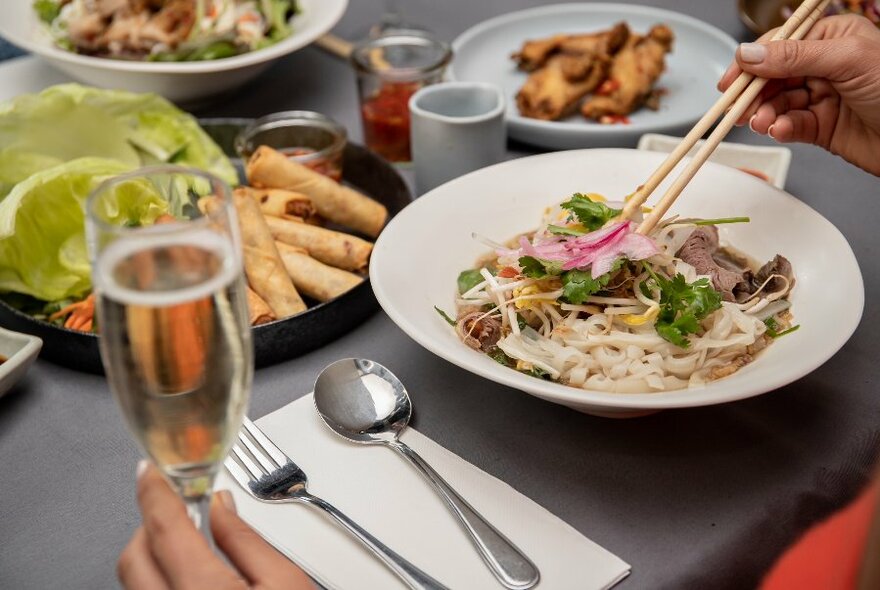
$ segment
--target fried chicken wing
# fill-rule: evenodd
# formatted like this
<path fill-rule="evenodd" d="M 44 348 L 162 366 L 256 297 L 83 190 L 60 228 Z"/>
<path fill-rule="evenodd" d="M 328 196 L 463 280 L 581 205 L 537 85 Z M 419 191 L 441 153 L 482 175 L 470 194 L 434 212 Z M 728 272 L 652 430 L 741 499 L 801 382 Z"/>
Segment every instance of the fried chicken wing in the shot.
<path fill-rule="evenodd" d="M 561 50 L 548 58 L 541 68 L 531 74 L 517 95 L 517 105 L 522 116 L 546 120 L 556 120 L 572 112 L 584 96 L 592 92 L 607 75 L 613 55 L 623 44 L 629 35 L 629 30 L 625 23 L 620 23 L 612 29 L 588 35 L 567 36 L 559 44 Z"/>
<path fill-rule="evenodd" d="M 597 33 L 567 36 L 558 46 L 560 53 L 575 54 L 590 53 L 609 56 L 616 54 L 630 36 L 630 30 L 625 22 L 620 22 L 610 29 Z"/>
<path fill-rule="evenodd" d="M 558 52 L 561 43 L 570 36 L 562 34 L 558 34 L 548 38 L 526 41 L 520 50 L 511 55 L 511 59 L 517 62 L 519 68 L 524 71 L 533 71 L 543 66 L 554 53 Z"/>
<path fill-rule="evenodd" d="M 609 89 L 600 96 L 594 96 L 585 101 L 581 108 L 582 115 L 597 120 L 610 116 L 626 116 L 650 100 L 654 92 L 653 86 L 664 70 L 666 53 L 671 51 L 674 35 L 666 25 L 655 25 L 646 36 L 631 35 L 614 59 L 610 69 L 608 84 L 602 84 Z"/>
<path fill-rule="evenodd" d="M 531 74 L 516 96 L 517 104 L 520 112 L 523 116 L 545 120 L 555 120 L 573 112 L 581 99 L 595 88 L 606 76 L 610 60 L 592 55 L 572 55 L 561 54 L 551 57 L 544 67 Z"/>
<path fill-rule="evenodd" d="M 628 26 L 622 22 L 615 25 L 612 29 L 596 33 L 572 35 L 561 34 L 546 38 L 526 41 L 518 52 L 512 54 L 511 58 L 517 62 L 520 69 L 531 72 L 545 65 L 552 56 L 558 53 L 575 54 L 582 54 L 613 55 L 624 43 L 629 34 Z"/>

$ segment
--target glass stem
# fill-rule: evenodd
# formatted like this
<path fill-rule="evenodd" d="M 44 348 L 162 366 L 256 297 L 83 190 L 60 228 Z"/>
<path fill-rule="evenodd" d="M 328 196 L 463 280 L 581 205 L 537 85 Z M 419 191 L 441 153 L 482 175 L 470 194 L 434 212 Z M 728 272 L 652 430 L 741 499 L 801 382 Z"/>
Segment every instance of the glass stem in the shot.
<path fill-rule="evenodd" d="M 210 526 L 210 507 L 212 491 L 213 478 L 205 477 L 199 477 L 190 479 L 179 479 L 175 481 L 185 504 L 188 515 L 207 542 L 212 551 L 216 550 Z"/>

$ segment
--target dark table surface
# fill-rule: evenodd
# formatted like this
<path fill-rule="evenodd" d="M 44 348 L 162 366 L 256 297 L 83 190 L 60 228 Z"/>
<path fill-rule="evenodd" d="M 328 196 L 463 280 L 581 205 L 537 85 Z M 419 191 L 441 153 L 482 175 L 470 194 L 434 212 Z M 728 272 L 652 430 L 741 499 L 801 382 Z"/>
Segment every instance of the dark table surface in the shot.
<path fill-rule="evenodd" d="M 591 417 L 490 382 L 448 364 L 414 344 L 381 312 L 340 340 L 306 356 L 257 372 L 249 415 L 262 416 L 307 392 L 321 367 L 340 357 L 371 357 L 389 366 L 405 381 L 414 399 L 417 429 L 537 501 L 583 533 L 631 563 L 634 572 L 619 588 L 752 588 L 780 551 L 809 525 L 850 500 L 869 477 L 880 446 L 880 398 L 877 391 L 880 277 L 877 229 L 880 225 L 880 181 L 813 147 L 795 146 L 787 189 L 831 220 L 848 237 L 864 273 L 867 303 L 862 324 L 848 344 L 823 367 L 790 386 L 752 400 L 708 408 L 671 411 L 623 422 Z M 115 559 L 139 520 L 134 500 L 134 470 L 138 456 L 103 379 L 38 362 L 24 381 L 0 402 L 0 544 L 0 588 L 113 588 Z M 347 64 L 309 47 L 280 61 L 256 82 L 198 114 L 202 116 L 254 116 L 285 109 L 311 109 L 328 113 L 346 125 L 355 141 L 360 139 L 355 82 Z M 406 16 L 450 40 L 476 22 L 509 11 L 543 3 L 524 0 L 410 0 L 401 3 Z M 646 3 L 684 12 L 711 23 L 744 41 L 750 36 L 738 20 L 734 0 L 667 0 Z M 349 39 L 362 35 L 383 11 L 381 0 L 355 0 L 334 32 Z M 728 139 L 745 143 L 767 143 L 739 129 Z M 511 158 L 535 152 L 527 146 L 510 145 Z M 840 305 L 846 305 L 848 294 L 841 286 L 827 285 L 840 291 Z"/>

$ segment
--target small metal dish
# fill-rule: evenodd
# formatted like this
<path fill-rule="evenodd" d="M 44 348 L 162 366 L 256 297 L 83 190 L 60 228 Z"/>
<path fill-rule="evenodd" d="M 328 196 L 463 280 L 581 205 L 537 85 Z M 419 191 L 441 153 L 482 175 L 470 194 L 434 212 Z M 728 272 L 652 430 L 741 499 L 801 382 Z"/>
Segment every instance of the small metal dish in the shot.
<path fill-rule="evenodd" d="M 338 181 L 342 178 L 343 153 L 347 140 L 347 130 L 336 121 L 320 113 L 309 111 L 284 111 L 256 119 L 242 130 L 235 139 L 235 151 L 245 162 L 259 146 L 265 145 L 283 153 L 293 160 L 310 167 Z"/>

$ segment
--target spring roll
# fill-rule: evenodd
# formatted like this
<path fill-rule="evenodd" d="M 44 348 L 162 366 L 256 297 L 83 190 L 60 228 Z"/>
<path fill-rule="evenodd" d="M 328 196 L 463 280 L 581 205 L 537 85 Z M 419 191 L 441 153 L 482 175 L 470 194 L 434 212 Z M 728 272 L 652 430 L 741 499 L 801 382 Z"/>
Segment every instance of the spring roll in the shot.
<path fill-rule="evenodd" d="M 247 302 L 249 311 L 250 325 L 258 325 L 276 320 L 276 318 L 268 304 L 255 292 L 249 287 L 247 287 Z"/>
<path fill-rule="evenodd" d="M 373 246 L 370 242 L 351 235 L 318 227 L 302 222 L 266 215 L 265 219 L 271 233 L 277 241 L 306 250 L 311 257 L 330 266 L 349 271 L 362 271 L 366 269 Z"/>
<path fill-rule="evenodd" d="M 315 208 L 310 198 L 304 194 L 280 189 L 257 189 L 249 187 L 239 187 L 234 191 L 243 193 L 256 200 L 264 214 L 280 217 L 295 217 L 309 220 L 316 216 Z"/>
<path fill-rule="evenodd" d="M 312 258 L 305 249 L 289 245 L 278 241 L 276 244 L 286 269 L 298 290 L 304 294 L 321 302 L 329 301 L 348 291 L 364 281 L 363 277 L 350 272 L 329 266 Z"/>
<path fill-rule="evenodd" d="M 288 158 L 283 154 L 266 146 L 260 146 L 247 163 L 246 172 L 251 185 L 262 188 L 281 188 L 306 194 L 312 199 L 318 214 L 330 221 L 337 223 L 372 237 L 378 236 L 387 218 L 387 208 L 370 198 Z"/>
<path fill-rule="evenodd" d="M 284 267 L 269 229 L 256 201 L 243 194 L 233 195 L 233 201 L 237 211 L 244 252 L 244 268 L 250 286 L 267 304 L 276 318 L 283 318 L 305 311 L 307 307 L 298 293 Z M 198 205 L 208 211 L 220 206 L 216 197 L 202 197 Z"/>

